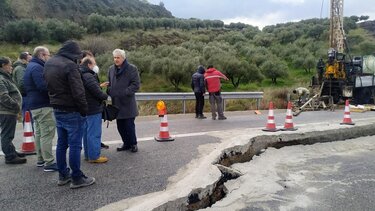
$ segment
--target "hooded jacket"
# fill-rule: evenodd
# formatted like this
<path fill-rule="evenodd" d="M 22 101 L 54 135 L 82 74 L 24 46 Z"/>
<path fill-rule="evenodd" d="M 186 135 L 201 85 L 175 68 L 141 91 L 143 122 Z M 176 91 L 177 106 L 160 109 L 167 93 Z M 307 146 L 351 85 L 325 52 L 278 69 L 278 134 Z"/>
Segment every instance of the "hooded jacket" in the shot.
<path fill-rule="evenodd" d="M 205 88 L 204 77 L 205 70 L 203 66 L 200 66 L 197 70 L 197 72 L 192 75 L 192 80 L 191 84 L 192 90 L 196 93 L 203 93 L 205 92 Z"/>
<path fill-rule="evenodd" d="M 78 60 L 81 59 L 81 50 L 79 46 L 76 42 L 72 41 L 66 41 L 56 55 L 51 58 L 45 63 L 44 70 L 44 76 L 46 80 L 50 99 L 50 103 L 53 108 L 61 110 L 68 112 L 80 112 L 80 114 L 84 116 L 87 115 L 87 103 L 86 99 L 85 92 L 79 69 Z"/>
<path fill-rule="evenodd" d="M 20 112 L 22 100 L 22 97 L 18 89 L 15 84 L 12 80 L 10 75 L 0 68 L 0 114 L 14 115 L 16 116 Z"/>
<path fill-rule="evenodd" d="M 221 85 L 220 80 L 221 78 L 226 79 L 227 79 L 227 77 L 219 71 L 214 68 L 210 68 L 208 69 L 207 69 L 204 75 L 208 92 L 211 93 L 219 92 L 221 89 Z"/>

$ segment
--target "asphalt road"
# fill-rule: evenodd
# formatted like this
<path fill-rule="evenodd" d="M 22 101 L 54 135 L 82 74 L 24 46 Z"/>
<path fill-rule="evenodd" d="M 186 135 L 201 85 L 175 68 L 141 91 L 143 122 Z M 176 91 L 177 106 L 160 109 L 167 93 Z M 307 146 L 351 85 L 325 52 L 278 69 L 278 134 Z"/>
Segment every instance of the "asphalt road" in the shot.
<path fill-rule="evenodd" d="M 235 165 L 232 167 L 246 174 L 239 181 L 229 182 L 228 186 L 229 190 L 228 198 L 214 205 L 210 210 L 231 210 L 232 205 L 222 206 L 225 204 L 247 204 L 241 211 L 260 210 L 307 210 L 312 211 L 319 210 L 323 211 L 340 210 L 344 211 L 363 210 L 375 210 L 375 148 L 374 141 L 375 137 L 363 137 L 351 140 L 317 144 L 306 146 L 296 146 L 286 147 L 279 149 L 269 149 L 263 154 L 259 156 L 249 163 Z M 232 197 L 241 196 L 236 199 Z"/>
<path fill-rule="evenodd" d="M 200 120 L 195 119 L 192 114 L 180 115 L 169 115 L 169 127 L 171 135 L 176 137 L 176 141 L 162 143 L 153 141 L 153 137 L 157 135 L 159 131 L 160 119 L 155 116 L 137 118 L 136 124 L 139 141 L 139 152 L 134 154 L 129 152 L 116 152 L 115 147 L 120 145 L 120 139 L 114 121 L 107 129 L 103 124 L 103 140 L 110 145 L 110 149 L 101 151 L 103 155 L 109 157 L 109 162 L 105 164 L 90 164 L 82 161 L 82 169 L 86 175 L 95 177 L 98 181 L 95 185 L 82 189 L 72 190 L 67 186 L 57 188 L 57 173 L 47 173 L 36 167 L 36 156 L 28 156 L 27 164 L 16 166 L 9 166 L 0 161 L 0 210 L 55 210 L 59 209 L 70 210 L 93 210 L 105 205 L 125 198 L 132 197 L 165 189 L 168 183 L 168 178 L 173 175 L 193 159 L 199 155 L 198 150 L 199 145 L 219 142 L 219 139 L 208 135 L 207 132 L 246 128 L 261 128 L 266 125 L 267 117 L 267 110 L 261 115 L 256 115 L 249 111 L 244 112 L 226 112 L 227 120 L 223 121 L 214 121 L 210 119 Z M 339 124 L 343 118 L 343 111 L 330 112 L 325 110 L 316 112 L 306 112 L 293 119 L 297 127 L 304 127 L 304 124 L 311 123 L 324 124 L 325 121 L 335 121 Z M 285 111 L 275 111 L 275 118 L 278 126 L 282 128 L 285 118 Z M 371 118 L 373 113 L 352 113 L 352 120 Z M 17 134 L 15 140 L 15 145 L 20 147 L 23 139 L 21 125 L 18 125 Z"/>

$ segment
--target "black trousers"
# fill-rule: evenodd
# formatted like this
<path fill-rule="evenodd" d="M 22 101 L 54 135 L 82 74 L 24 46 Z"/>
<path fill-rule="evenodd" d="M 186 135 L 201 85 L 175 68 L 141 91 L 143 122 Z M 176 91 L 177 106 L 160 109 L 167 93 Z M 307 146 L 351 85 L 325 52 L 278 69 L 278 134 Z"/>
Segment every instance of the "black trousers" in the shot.
<path fill-rule="evenodd" d="M 1 146 L 2 150 L 5 155 L 5 160 L 10 160 L 14 159 L 17 155 L 16 154 L 15 147 L 12 142 L 14 138 L 16 129 L 17 120 L 17 116 L 15 115 L 11 115 L 1 114 L 0 117 L 1 142 Z"/>
<path fill-rule="evenodd" d="M 130 118 L 128 119 L 118 119 L 116 120 L 117 126 L 118 131 L 120 135 L 125 146 L 137 145 L 137 140 L 135 128 L 135 122 L 134 124 L 135 118 Z"/>
<path fill-rule="evenodd" d="M 195 92 L 196 103 L 195 110 L 196 116 L 198 116 L 203 115 L 204 101 L 204 93 L 202 92 Z"/>

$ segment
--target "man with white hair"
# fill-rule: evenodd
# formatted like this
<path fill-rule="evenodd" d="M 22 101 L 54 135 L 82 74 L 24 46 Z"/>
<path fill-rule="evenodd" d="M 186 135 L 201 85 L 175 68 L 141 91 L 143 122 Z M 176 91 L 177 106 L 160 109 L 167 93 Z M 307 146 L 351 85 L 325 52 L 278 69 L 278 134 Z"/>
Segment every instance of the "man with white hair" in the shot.
<path fill-rule="evenodd" d="M 122 147 L 117 148 L 117 151 L 122 151 L 129 150 L 132 152 L 138 152 L 136 135 L 135 126 L 135 118 L 139 114 L 135 97 L 135 93 L 139 90 L 140 86 L 140 79 L 138 70 L 136 66 L 127 62 L 125 51 L 120 49 L 115 49 L 113 52 L 113 56 L 114 64 L 109 68 L 108 75 L 108 79 L 109 83 L 107 91 L 110 96 L 112 100 L 112 104 L 118 107 L 119 111 L 118 115 L 116 119 L 117 127 L 119 133 L 122 139 L 123 143 Z"/>
<path fill-rule="evenodd" d="M 30 110 L 34 120 L 35 138 L 37 157 L 37 167 L 44 167 L 44 172 L 52 172 L 58 170 L 52 151 L 52 142 L 54 138 L 56 129 L 55 128 L 56 124 L 48 92 L 47 84 L 43 75 L 45 62 L 50 58 L 50 52 L 45 46 L 39 46 L 34 49 L 33 56 L 30 62 L 27 66 L 24 76 L 24 88 L 27 98 L 26 107 Z"/>

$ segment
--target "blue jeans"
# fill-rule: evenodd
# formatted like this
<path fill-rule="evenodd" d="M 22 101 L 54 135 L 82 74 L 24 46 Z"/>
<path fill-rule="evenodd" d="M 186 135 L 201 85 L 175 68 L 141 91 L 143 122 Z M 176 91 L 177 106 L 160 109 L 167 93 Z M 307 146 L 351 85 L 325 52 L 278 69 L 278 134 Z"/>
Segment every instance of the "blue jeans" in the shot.
<path fill-rule="evenodd" d="M 73 180 L 79 180 L 83 175 L 80 169 L 80 162 L 82 146 L 83 126 L 85 118 L 81 116 L 78 112 L 66 112 L 55 109 L 54 112 L 56 120 L 56 125 L 58 137 L 57 141 L 56 156 L 57 165 L 58 167 L 60 176 L 64 177 L 69 176 L 70 170 L 67 166 L 66 159 L 66 153 L 69 146 L 69 165 L 72 171 L 71 175 Z"/>
<path fill-rule="evenodd" d="M 99 158 L 101 149 L 101 142 L 102 126 L 101 128 L 102 122 L 102 115 L 103 114 L 99 113 L 98 114 L 90 115 L 87 116 L 86 119 L 84 126 L 83 136 L 84 156 L 89 160 L 95 160 Z"/>

